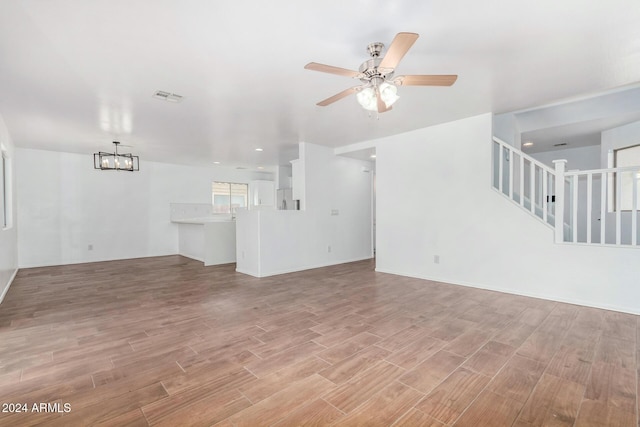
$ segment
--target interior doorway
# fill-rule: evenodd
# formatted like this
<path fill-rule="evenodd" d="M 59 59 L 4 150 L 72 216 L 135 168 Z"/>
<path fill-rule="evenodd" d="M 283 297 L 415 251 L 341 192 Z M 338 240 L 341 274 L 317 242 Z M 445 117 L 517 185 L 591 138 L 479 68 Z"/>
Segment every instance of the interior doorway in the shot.
<path fill-rule="evenodd" d="M 343 152 L 337 152 L 336 154 L 343 156 L 352 158 L 363 161 L 363 172 L 370 175 L 370 185 L 369 189 L 371 196 L 371 247 L 371 255 L 375 260 L 376 252 L 376 173 L 376 150 L 374 146 L 353 151 Z"/>

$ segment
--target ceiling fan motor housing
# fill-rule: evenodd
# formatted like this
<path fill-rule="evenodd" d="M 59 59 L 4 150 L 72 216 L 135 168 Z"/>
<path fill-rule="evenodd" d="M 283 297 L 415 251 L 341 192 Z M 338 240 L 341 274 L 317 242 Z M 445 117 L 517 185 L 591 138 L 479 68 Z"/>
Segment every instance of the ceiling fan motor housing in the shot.
<path fill-rule="evenodd" d="M 360 64 L 359 71 L 363 76 L 359 79 L 364 83 L 369 83 L 372 79 L 376 78 L 380 78 L 383 80 L 390 79 L 393 75 L 393 70 L 388 73 L 384 74 L 381 71 L 378 67 L 383 58 L 378 57 L 374 57 Z"/>

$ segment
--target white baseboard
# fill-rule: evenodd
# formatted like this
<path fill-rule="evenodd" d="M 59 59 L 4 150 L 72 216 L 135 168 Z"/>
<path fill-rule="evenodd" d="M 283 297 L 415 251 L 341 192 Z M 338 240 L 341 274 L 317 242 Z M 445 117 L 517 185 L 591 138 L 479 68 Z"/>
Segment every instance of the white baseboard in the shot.
<path fill-rule="evenodd" d="M 17 267 L 7 283 L 2 293 L 1 295 L 0 293 L 0 304 L 1 304 L 11 285 L 17 274 L 19 269 Z"/>
<path fill-rule="evenodd" d="M 189 258 L 193 260 L 199 261 L 204 263 L 204 260 L 200 257 L 191 254 L 181 253 L 176 254 L 182 256 Z"/>
<path fill-rule="evenodd" d="M 515 295 L 541 299 L 558 302 L 620 312 L 635 315 L 640 315 L 640 309 L 607 304 L 598 304 L 588 301 L 577 299 L 570 299 L 553 295 L 516 291 L 509 289 L 456 280 L 451 280 L 444 278 L 429 277 L 421 275 L 414 275 L 386 269 L 382 269 L 376 268 L 376 272 L 384 273 L 432 281 L 459 286 L 463 286 Z"/>
<path fill-rule="evenodd" d="M 236 269 L 236 271 L 241 273 L 250 275 L 259 278 L 291 273 L 307 270 L 326 267 L 334 265 L 338 265 L 347 263 L 360 261 L 367 260 L 372 258 L 371 256 L 367 256 L 358 258 L 333 262 L 316 264 L 297 267 L 289 269 L 277 270 L 265 273 L 255 274 L 255 272 L 251 272 L 241 271 L 240 269 Z"/>
<path fill-rule="evenodd" d="M 175 252 L 166 253 L 162 253 L 150 255 L 145 255 L 126 257 L 125 258 L 121 257 L 96 259 L 92 260 L 81 260 L 73 261 L 67 260 L 55 263 L 53 262 L 49 263 L 31 264 L 20 264 L 19 267 L 21 269 L 33 268 L 62 266 L 67 265 L 72 265 L 92 263 L 102 262 L 117 261 L 135 259 L 152 258 L 157 257 L 177 255 L 182 255 Z"/>
<path fill-rule="evenodd" d="M 243 269 L 241 268 L 237 268 L 236 266 L 236 272 L 243 274 L 249 275 L 253 277 L 260 277 L 256 272 Z"/>

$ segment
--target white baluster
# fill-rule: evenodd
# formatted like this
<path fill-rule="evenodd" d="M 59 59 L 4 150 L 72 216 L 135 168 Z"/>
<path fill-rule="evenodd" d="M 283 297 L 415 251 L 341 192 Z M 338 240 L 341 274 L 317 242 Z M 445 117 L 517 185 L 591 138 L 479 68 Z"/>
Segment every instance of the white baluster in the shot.
<path fill-rule="evenodd" d="M 547 171 L 541 169 L 543 183 L 542 184 L 542 211 L 543 219 L 546 223 L 547 220 L 548 196 L 547 182 L 548 178 L 547 175 Z"/>
<path fill-rule="evenodd" d="M 565 168 L 567 161 L 566 159 L 553 160 L 555 168 L 555 242 L 560 243 L 564 242 L 564 205 L 565 195 L 564 186 L 565 180 L 564 178 Z"/>
<path fill-rule="evenodd" d="M 601 195 L 600 230 L 600 243 L 605 245 L 606 241 L 606 224 L 607 202 L 608 204 L 606 191 L 608 184 L 608 174 L 604 173 L 601 173 Z"/>
<path fill-rule="evenodd" d="M 616 245 L 621 245 L 621 175 L 623 175 L 619 172 L 615 172 L 616 177 L 615 188 L 615 195 L 616 217 Z"/>
<path fill-rule="evenodd" d="M 499 159 L 498 184 L 498 188 L 501 194 L 503 191 L 503 146 L 499 144 Z"/>
<path fill-rule="evenodd" d="M 520 170 L 519 177 L 520 181 L 519 185 L 520 203 L 521 206 L 524 206 L 524 158 L 521 154 L 520 157 Z"/>
<path fill-rule="evenodd" d="M 632 175 L 632 245 L 637 245 L 637 219 L 638 189 L 638 175 L 639 173 L 633 170 Z"/>
<path fill-rule="evenodd" d="M 509 150 L 509 197 L 512 201 L 513 199 L 513 168 L 514 153 L 510 148 Z"/>
<path fill-rule="evenodd" d="M 530 164 L 530 208 L 531 212 L 535 215 L 535 165 L 533 161 L 531 161 Z"/>
<path fill-rule="evenodd" d="M 591 236 L 592 232 L 591 228 L 592 206 L 592 186 L 593 174 L 588 172 L 587 179 L 587 243 L 591 243 L 592 238 Z"/>
<path fill-rule="evenodd" d="M 572 201 L 573 199 L 572 206 L 572 226 L 573 230 L 572 232 L 573 242 L 575 243 L 577 242 L 578 226 L 578 219 L 577 221 L 578 215 L 578 175 L 573 175 L 572 180 Z"/>

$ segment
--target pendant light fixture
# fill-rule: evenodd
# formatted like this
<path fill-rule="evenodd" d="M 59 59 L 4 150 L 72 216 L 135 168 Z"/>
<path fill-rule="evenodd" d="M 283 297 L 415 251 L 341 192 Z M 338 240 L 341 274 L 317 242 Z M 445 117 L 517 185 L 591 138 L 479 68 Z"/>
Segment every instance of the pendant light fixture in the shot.
<path fill-rule="evenodd" d="M 113 153 L 103 152 L 94 153 L 94 169 L 107 170 L 130 171 L 139 171 L 139 157 L 131 154 L 126 154 L 118 153 L 118 147 L 121 143 L 115 140 L 114 143 L 115 149 Z"/>

